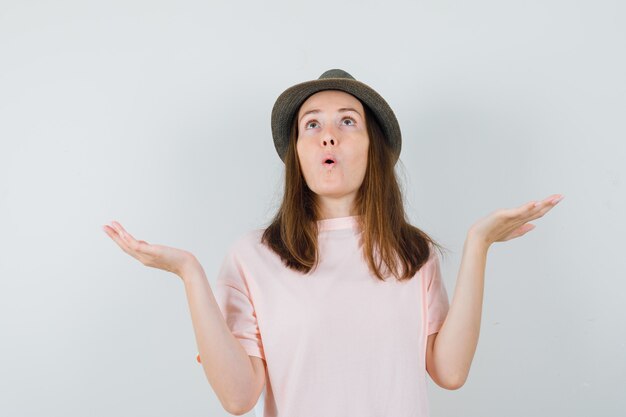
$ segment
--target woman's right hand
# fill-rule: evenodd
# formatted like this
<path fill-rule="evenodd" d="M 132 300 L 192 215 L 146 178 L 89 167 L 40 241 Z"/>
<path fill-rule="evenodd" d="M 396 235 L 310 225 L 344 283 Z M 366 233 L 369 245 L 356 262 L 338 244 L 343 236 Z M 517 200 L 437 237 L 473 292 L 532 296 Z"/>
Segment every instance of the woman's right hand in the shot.
<path fill-rule="evenodd" d="M 112 220 L 111 225 L 103 226 L 104 231 L 128 254 L 134 257 L 146 266 L 157 268 L 174 273 L 182 278 L 182 271 L 195 260 L 194 255 L 187 251 L 161 245 L 151 244 L 142 240 L 137 240 L 130 235 L 118 222 Z"/>

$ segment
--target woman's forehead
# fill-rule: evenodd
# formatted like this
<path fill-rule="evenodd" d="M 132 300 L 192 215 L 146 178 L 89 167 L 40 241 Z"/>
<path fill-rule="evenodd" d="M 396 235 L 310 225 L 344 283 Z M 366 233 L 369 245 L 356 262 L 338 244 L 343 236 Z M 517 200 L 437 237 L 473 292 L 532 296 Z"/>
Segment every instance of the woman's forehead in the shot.
<path fill-rule="evenodd" d="M 298 113 L 300 114 L 304 111 L 307 111 L 316 108 L 329 106 L 338 108 L 349 107 L 354 107 L 362 111 L 363 107 L 358 99 L 352 95 L 343 91 L 335 90 L 325 90 L 316 93 L 307 98 L 301 105 Z"/>

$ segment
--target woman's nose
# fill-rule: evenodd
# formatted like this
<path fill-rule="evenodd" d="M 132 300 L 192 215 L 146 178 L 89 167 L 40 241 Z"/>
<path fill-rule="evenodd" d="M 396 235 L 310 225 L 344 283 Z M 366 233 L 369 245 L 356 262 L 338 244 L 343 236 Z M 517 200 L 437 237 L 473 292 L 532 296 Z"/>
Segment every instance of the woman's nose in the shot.
<path fill-rule="evenodd" d="M 337 143 L 335 138 L 333 136 L 327 135 L 321 139 L 322 145 L 322 146 L 326 147 L 327 146 L 336 146 Z"/>
<path fill-rule="evenodd" d="M 338 136 L 336 131 L 334 127 L 332 125 L 331 127 L 327 127 L 322 133 L 321 140 L 321 144 L 325 147 L 330 145 L 335 146 L 337 145 L 337 138 Z"/>

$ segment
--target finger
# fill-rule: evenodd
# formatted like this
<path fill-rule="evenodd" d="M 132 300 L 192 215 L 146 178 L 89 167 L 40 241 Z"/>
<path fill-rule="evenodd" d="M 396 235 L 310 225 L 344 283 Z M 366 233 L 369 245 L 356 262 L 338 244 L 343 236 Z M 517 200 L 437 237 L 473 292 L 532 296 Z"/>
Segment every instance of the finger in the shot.
<path fill-rule="evenodd" d="M 142 240 L 138 241 L 131 236 L 118 222 L 112 220 L 112 229 L 116 232 L 114 239 L 125 252 L 141 262 L 145 264 L 145 255 L 154 256 L 154 250 L 157 250 L 147 242 Z"/>
<path fill-rule="evenodd" d="M 501 209 L 500 214 L 505 219 L 509 226 L 509 230 L 516 231 L 530 221 L 534 220 L 541 217 L 555 205 L 554 200 L 563 196 L 559 194 L 555 194 L 539 202 L 531 201 L 519 207 L 511 209 Z M 523 234 L 532 229 L 532 228 L 528 230 L 524 229 Z M 522 235 L 515 234 L 515 237 Z"/>
<path fill-rule="evenodd" d="M 504 217 L 510 225 L 510 230 L 515 230 L 532 220 L 541 217 L 550 207 L 546 206 L 546 199 L 538 203 L 534 201 L 529 202 L 517 208 L 511 209 L 504 209 L 502 212 Z"/>
<path fill-rule="evenodd" d="M 123 241 L 129 246 L 134 248 L 136 241 L 133 236 L 124 229 L 119 223 L 115 221 L 111 223 L 115 225 L 118 232 Z"/>
<path fill-rule="evenodd" d="M 120 233 L 118 229 L 111 224 L 112 225 L 104 225 L 103 228 L 108 235 L 115 241 L 118 242 L 122 241 L 122 238 Z"/>
<path fill-rule="evenodd" d="M 125 231 L 120 225 L 121 230 L 120 234 L 123 241 L 129 249 L 138 254 L 141 253 L 146 253 L 150 252 L 152 248 L 149 243 L 143 240 L 139 240 L 135 239 L 132 235 Z M 141 260 L 138 256 L 134 256 L 138 259 Z"/>
<path fill-rule="evenodd" d="M 563 198 L 563 196 L 547 199 L 543 201 L 529 213 L 531 217 L 528 217 L 527 221 L 533 220 L 541 217 L 550 210 L 556 206 Z"/>
<path fill-rule="evenodd" d="M 147 242 L 143 240 L 138 240 L 136 239 L 130 235 L 125 233 L 125 239 L 129 246 L 134 250 L 138 252 L 145 253 L 151 253 L 153 249 L 153 247 Z"/>
<path fill-rule="evenodd" d="M 536 201 L 531 201 L 517 208 L 505 209 L 502 210 L 504 217 L 517 222 L 520 225 L 526 223 L 532 215 L 539 211 L 541 206 L 536 206 Z"/>
<path fill-rule="evenodd" d="M 505 238 L 501 241 L 505 241 L 523 236 L 524 235 L 535 228 L 534 224 L 527 223 L 515 229 Z"/>
<path fill-rule="evenodd" d="M 127 231 L 122 230 L 121 232 L 121 236 L 126 245 L 134 251 L 139 252 L 139 251 L 143 251 L 144 247 L 144 246 L 131 235 L 126 232 Z"/>
<path fill-rule="evenodd" d="M 115 231 L 117 236 L 122 242 L 124 241 L 122 233 L 121 225 L 118 222 L 112 221 L 110 227 Z"/>
<path fill-rule="evenodd" d="M 518 232 L 515 237 L 520 237 L 524 235 L 535 228 L 535 225 L 528 223 L 519 228 L 518 231 Z"/>
<path fill-rule="evenodd" d="M 109 227 L 112 231 L 111 236 L 118 245 L 128 254 L 135 257 L 135 256 L 127 240 L 124 236 L 121 229 L 121 225 L 117 222 L 113 221 Z"/>
<path fill-rule="evenodd" d="M 553 205 L 559 202 L 564 196 L 560 194 L 554 194 L 550 196 L 541 201 L 535 202 L 534 205 L 536 207 L 543 207 Z"/>
<path fill-rule="evenodd" d="M 555 205 L 564 197 L 559 194 L 555 194 L 545 199 L 540 201 L 532 201 L 522 206 L 517 209 L 515 214 L 519 216 L 522 221 L 525 222 L 535 219 L 542 216 Z"/>
<path fill-rule="evenodd" d="M 130 234 L 125 230 L 121 224 L 115 221 L 112 222 L 112 223 L 116 229 L 120 234 L 123 238 L 127 238 Z"/>

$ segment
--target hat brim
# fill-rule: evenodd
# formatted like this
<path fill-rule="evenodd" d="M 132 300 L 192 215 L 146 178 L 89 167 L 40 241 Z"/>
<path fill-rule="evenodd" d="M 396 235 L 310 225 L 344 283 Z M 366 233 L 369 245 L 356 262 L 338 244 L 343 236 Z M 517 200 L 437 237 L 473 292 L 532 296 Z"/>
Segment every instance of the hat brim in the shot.
<path fill-rule="evenodd" d="M 283 162 L 288 146 L 290 129 L 293 118 L 304 101 L 313 94 L 326 90 L 340 90 L 355 96 L 368 106 L 375 115 L 395 155 L 394 162 L 398 159 L 401 148 L 401 133 L 398 121 L 392 109 L 380 94 L 367 85 L 357 80 L 346 78 L 323 78 L 297 84 L 285 90 L 277 99 L 272 109 L 271 124 L 273 138 L 276 151 Z"/>

